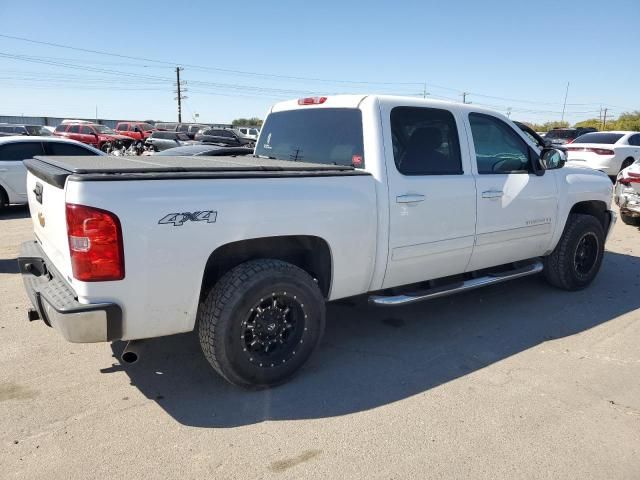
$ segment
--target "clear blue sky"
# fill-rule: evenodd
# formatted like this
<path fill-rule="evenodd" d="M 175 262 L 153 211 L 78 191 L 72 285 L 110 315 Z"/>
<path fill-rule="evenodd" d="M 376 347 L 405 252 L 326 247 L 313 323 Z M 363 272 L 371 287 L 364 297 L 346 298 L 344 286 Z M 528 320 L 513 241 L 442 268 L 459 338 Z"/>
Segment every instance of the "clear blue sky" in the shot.
<path fill-rule="evenodd" d="M 0 114 L 94 117 L 96 105 L 100 118 L 162 119 L 175 120 L 176 109 L 171 82 L 176 76 L 170 65 L 181 64 L 188 91 L 183 120 L 189 120 L 196 111 L 204 122 L 226 122 L 238 117 L 263 116 L 271 103 L 283 98 L 295 98 L 314 93 L 373 93 L 422 94 L 424 87 L 434 97 L 461 100 L 461 91 L 470 92 L 468 100 L 504 111 L 511 106 L 513 118 L 533 121 L 560 120 L 566 82 L 570 82 L 566 119 L 572 122 L 598 115 L 600 104 L 608 106 L 613 117 L 625 110 L 640 109 L 640 0 L 623 0 L 567 2 L 559 1 L 451 1 L 361 2 L 333 1 L 315 2 L 265 1 L 219 2 L 189 1 L 27 2 L 0 0 L 0 34 L 168 62 L 163 64 L 82 52 L 0 37 Z"/>

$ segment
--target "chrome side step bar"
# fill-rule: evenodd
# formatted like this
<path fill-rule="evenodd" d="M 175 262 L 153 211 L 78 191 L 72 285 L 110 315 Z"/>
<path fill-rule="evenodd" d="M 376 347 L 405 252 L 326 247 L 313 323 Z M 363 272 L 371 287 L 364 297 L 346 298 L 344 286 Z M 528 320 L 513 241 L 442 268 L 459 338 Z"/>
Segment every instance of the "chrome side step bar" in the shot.
<path fill-rule="evenodd" d="M 396 306 L 405 305 L 425 300 L 437 298 L 454 294 L 522 277 L 537 274 L 543 270 L 543 265 L 541 261 L 536 262 L 514 270 L 492 274 L 444 286 L 421 291 L 421 292 L 409 293 L 393 296 L 375 295 L 369 296 L 369 303 L 379 306 Z"/>

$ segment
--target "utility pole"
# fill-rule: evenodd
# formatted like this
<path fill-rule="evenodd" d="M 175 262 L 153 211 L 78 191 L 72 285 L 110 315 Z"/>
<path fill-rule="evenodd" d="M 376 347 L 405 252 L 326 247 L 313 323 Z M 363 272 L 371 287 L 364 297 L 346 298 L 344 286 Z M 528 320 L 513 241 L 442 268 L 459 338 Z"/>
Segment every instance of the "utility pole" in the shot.
<path fill-rule="evenodd" d="M 598 122 L 601 128 L 602 128 L 602 105 L 600 105 L 599 116 L 599 120 Z"/>
<path fill-rule="evenodd" d="M 430 94 L 427 91 L 427 84 L 425 81 L 423 91 L 423 99 L 426 99 L 426 96 Z"/>
<path fill-rule="evenodd" d="M 512 111 L 511 107 L 508 107 L 507 110 L 507 117 L 510 118 L 510 116 L 512 112 Z"/>
<path fill-rule="evenodd" d="M 176 67 L 176 84 L 177 90 L 174 92 L 178 95 L 173 99 L 177 100 L 178 112 L 178 122 L 181 123 L 182 121 L 182 100 L 188 98 L 181 94 L 187 90 L 181 88 L 185 84 L 180 82 L 180 71 L 185 70 L 181 67 Z"/>
<path fill-rule="evenodd" d="M 603 113 L 603 119 L 602 128 L 604 131 L 606 127 L 606 123 L 608 108 L 605 107 Z"/>
<path fill-rule="evenodd" d="M 464 92 L 461 94 L 463 99 L 463 103 L 467 104 L 466 98 L 469 94 L 469 92 Z"/>
<path fill-rule="evenodd" d="M 569 81 L 566 88 L 564 100 L 562 113 L 561 122 L 565 121 L 564 120 L 567 99 L 569 87 Z"/>

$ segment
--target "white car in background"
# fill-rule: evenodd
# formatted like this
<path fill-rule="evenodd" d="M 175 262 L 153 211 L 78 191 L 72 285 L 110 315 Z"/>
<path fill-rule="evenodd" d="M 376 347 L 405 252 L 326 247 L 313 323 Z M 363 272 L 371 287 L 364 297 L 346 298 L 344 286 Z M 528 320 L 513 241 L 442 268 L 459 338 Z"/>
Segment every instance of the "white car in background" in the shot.
<path fill-rule="evenodd" d="M 621 171 L 640 159 L 640 132 L 626 131 L 609 131 L 607 132 L 595 132 L 583 134 L 571 143 L 564 146 L 567 151 L 569 165 L 584 165 L 603 172 L 613 178 Z"/>
<path fill-rule="evenodd" d="M 27 204 L 27 194 L 26 181 L 27 171 L 22 160 L 30 159 L 37 155 L 73 156 L 102 155 L 106 154 L 92 147 L 76 141 L 50 136 L 9 136 L 0 138 L 0 210 L 10 204 Z"/>
<path fill-rule="evenodd" d="M 626 224 L 636 226 L 640 226 L 640 161 L 637 161 L 630 166 L 624 169 L 618 174 L 614 192 L 614 198 L 615 202 L 619 207 L 622 221 Z"/>
<path fill-rule="evenodd" d="M 239 135 L 239 136 L 256 141 L 257 141 L 260 131 L 258 128 L 252 127 L 238 127 L 233 130 Z"/>

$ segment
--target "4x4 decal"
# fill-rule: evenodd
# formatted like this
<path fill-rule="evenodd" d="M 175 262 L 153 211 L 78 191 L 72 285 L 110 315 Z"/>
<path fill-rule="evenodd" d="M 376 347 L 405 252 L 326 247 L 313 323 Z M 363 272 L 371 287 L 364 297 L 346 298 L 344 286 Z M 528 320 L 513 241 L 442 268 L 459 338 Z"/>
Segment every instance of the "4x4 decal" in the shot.
<path fill-rule="evenodd" d="M 217 218 L 217 211 L 210 211 L 182 212 L 184 213 L 171 213 L 166 215 L 158 221 L 158 224 L 171 224 L 175 226 L 182 226 L 186 221 L 199 222 L 201 221 L 209 223 L 215 223 Z"/>

